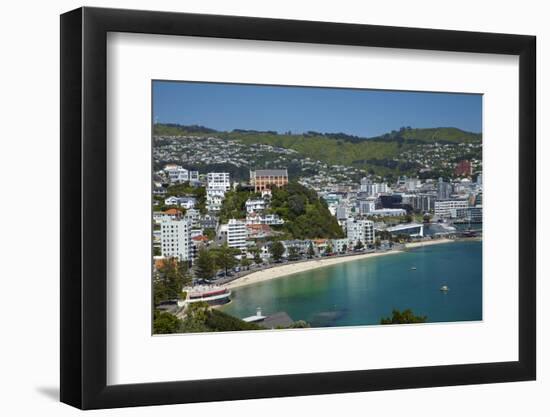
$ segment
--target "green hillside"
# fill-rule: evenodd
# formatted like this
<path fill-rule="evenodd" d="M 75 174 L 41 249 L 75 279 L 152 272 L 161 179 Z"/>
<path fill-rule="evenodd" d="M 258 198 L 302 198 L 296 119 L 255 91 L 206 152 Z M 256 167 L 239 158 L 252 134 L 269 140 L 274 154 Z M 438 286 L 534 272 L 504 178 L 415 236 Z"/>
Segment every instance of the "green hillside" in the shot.
<path fill-rule="evenodd" d="M 363 138 L 342 133 L 331 133 L 309 132 L 301 134 L 286 133 L 282 134 L 270 131 L 234 130 L 227 133 L 197 126 L 163 125 L 157 123 L 154 127 L 154 134 L 158 136 L 210 135 L 222 138 L 231 139 L 246 144 L 262 144 L 291 149 L 298 152 L 302 157 L 307 157 L 333 165 L 344 165 L 366 170 L 381 175 L 393 174 L 398 175 L 415 173 L 419 167 L 409 159 L 400 157 L 405 151 L 421 156 L 423 153 L 422 146 L 436 143 L 454 145 L 462 143 L 481 143 L 482 139 L 481 134 L 468 132 L 452 127 L 428 128 L 414 128 L 406 127 L 375 137 Z M 481 149 L 473 153 L 452 155 L 458 159 L 462 157 L 481 159 Z"/>
<path fill-rule="evenodd" d="M 343 237 L 343 233 L 334 216 L 331 215 L 325 201 L 319 198 L 314 191 L 294 182 L 290 182 L 285 188 L 274 188 L 272 192 L 271 207 L 270 211 L 277 214 L 286 221 L 282 229 L 290 234 L 291 238 L 298 239 L 327 238 L 339 238 Z"/>

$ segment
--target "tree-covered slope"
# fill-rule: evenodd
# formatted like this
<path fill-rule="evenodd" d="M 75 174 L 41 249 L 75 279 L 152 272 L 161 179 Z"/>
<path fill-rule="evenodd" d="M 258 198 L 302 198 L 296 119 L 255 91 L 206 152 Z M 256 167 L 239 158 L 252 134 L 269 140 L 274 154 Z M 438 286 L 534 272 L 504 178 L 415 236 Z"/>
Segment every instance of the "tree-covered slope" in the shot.
<path fill-rule="evenodd" d="M 277 214 L 286 221 L 283 227 L 283 229 L 296 239 L 327 238 L 336 238 L 343 237 L 343 233 L 334 216 L 331 215 L 324 200 L 320 199 L 315 192 L 297 183 L 291 182 L 286 187 L 273 189 L 272 194 L 270 211 Z"/>

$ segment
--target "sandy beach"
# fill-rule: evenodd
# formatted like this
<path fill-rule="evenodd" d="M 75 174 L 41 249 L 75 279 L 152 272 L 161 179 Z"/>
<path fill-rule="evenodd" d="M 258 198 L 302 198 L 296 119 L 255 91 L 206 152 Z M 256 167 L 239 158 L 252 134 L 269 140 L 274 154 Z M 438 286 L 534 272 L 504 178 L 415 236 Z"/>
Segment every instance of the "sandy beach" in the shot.
<path fill-rule="evenodd" d="M 278 265 L 271 268 L 255 272 L 237 279 L 223 286 L 227 288 L 232 289 L 265 281 L 282 277 L 293 274 L 338 264 L 348 262 L 382 256 L 402 253 L 402 250 L 393 250 L 391 251 L 344 256 L 338 257 L 330 257 L 289 264 Z M 406 249 L 445 243 L 454 242 L 450 239 L 438 239 L 438 240 L 410 243 L 405 245 Z"/>
<path fill-rule="evenodd" d="M 405 249 L 410 249 L 420 247 L 446 243 L 454 242 L 457 240 L 449 239 L 438 239 L 434 240 L 432 240 L 417 242 L 409 243 L 405 244 Z"/>
<path fill-rule="evenodd" d="M 382 252 L 353 255 L 337 257 L 330 257 L 289 264 L 285 264 L 267 269 L 255 272 L 233 281 L 223 286 L 232 289 L 265 281 L 293 274 L 329 266 L 347 262 L 387 255 L 402 253 L 399 249 L 394 251 Z"/>

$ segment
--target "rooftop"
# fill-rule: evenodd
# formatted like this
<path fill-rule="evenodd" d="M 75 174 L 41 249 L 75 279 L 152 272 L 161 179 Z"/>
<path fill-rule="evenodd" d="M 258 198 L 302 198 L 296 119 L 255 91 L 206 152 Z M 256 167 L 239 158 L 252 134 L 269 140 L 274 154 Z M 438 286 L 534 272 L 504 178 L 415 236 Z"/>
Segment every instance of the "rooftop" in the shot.
<path fill-rule="evenodd" d="M 288 176 L 288 172 L 287 169 L 261 169 L 263 170 L 259 170 L 251 171 L 252 174 L 253 172 L 255 176 Z"/>

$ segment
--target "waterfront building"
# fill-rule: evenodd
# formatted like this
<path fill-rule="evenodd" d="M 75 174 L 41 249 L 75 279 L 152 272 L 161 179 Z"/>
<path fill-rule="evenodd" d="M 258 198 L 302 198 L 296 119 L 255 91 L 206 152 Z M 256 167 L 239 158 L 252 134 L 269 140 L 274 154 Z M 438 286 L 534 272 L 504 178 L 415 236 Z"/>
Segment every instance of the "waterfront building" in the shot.
<path fill-rule="evenodd" d="M 309 240 L 300 240 L 296 239 L 294 240 L 289 240 L 281 241 L 281 242 L 285 248 L 285 252 L 284 256 L 286 257 L 288 256 L 289 248 L 293 247 L 297 250 L 299 254 L 303 254 L 301 255 L 307 254 L 309 248 L 313 241 Z"/>
<path fill-rule="evenodd" d="M 236 248 L 241 250 L 245 250 L 247 245 L 246 243 L 247 235 L 247 229 L 245 221 L 234 219 L 230 219 L 227 224 L 227 243 L 229 247 Z"/>
<path fill-rule="evenodd" d="M 475 207 L 462 208 L 456 210 L 456 217 L 472 223 L 482 223 L 483 219 L 482 212 L 482 206 L 477 206 Z"/>
<path fill-rule="evenodd" d="M 419 223 L 409 223 L 407 224 L 401 224 L 391 227 L 386 227 L 386 231 L 391 233 L 393 235 L 408 235 L 412 237 L 424 237 L 424 228 L 423 224 Z"/>
<path fill-rule="evenodd" d="M 166 258 L 173 257 L 177 258 L 181 261 L 188 261 L 191 257 L 191 239 L 190 235 L 191 227 L 188 221 L 184 220 L 166 220 L 161 223 L 161 255 Z"/>
<path fill-rule="evenodd" d="M 434 209 L 435 215 L 441 218 L 448 218 L 457 217 L 457 209 L 466 209 L 469 205 L 467 200 L 437 200 L 435 202 Z"/>
<path fill-rule="evenodd" d="M 350 248 L 349 240 L 346 238 L 342 238 L 340 239 L 331 239 L 330 242 L 332 246 L 335 253 L 344 253 L 348 250 L 353 248 Z"/>
<path fill-rule="evenodd" d="M 348 219 L 346 225 L 347 238 L 349 241 L 350 245 L 356 245 L 359 241 L 365 245 L 373 244 L 375 239 L 374 222 L 369 220 L 359 219 Z"/>
<path fill-rule="evenodd" d="M 266 189 L 268 189 L 272 186 L 282 187 L 288 184 L 288 173 L 287 169 L 266 169 L 262 170 L 250 170 L 250 183 L 254 188 L 254 192 L 261 192 Z"/>

